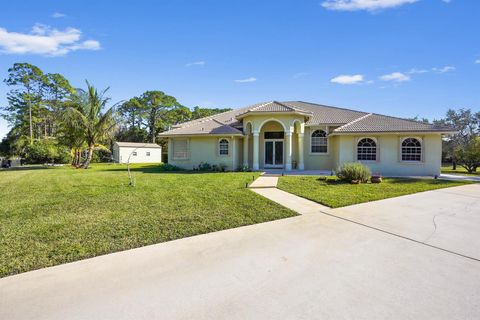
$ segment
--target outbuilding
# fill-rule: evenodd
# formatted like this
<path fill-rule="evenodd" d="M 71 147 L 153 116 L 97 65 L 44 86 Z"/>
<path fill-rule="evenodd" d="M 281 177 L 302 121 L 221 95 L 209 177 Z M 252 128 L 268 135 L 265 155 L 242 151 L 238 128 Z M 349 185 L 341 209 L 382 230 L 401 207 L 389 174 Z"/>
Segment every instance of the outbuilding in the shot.
<path fill-rule="evenodd" d="M 122 142 L 115 142 L 113 146 L 113 158 L 116 163 L 158 163 L 162 162 L 162 150 L 161 146 L 154 143 L 144 143 Z"/>

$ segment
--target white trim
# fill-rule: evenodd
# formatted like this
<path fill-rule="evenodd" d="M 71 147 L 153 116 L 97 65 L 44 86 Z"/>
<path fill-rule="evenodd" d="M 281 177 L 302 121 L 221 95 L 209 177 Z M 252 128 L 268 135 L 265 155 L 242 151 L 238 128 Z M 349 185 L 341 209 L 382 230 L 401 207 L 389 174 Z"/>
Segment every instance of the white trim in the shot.
<path fill-rule="evenodd" d="M 309 155 L 316 156 L 328 156 L 330 151 L 330 143 L 327 130 L 328 130 L 328 127 L 325 127 L 325 129 L 322 128 L 310 129 L 309 136 Z M 312 152 L 312 134 L 319 130 L 325 132 L 327 152 Z"/>
<path fill-rule="evenodd" d="M 404 136 L 399 138 L 399 144 L 398 149 L 399 153 L 399 157 L 398 158 L 400 163 L 405 164 L 410 164 L 415 165 L 424 164 L 424 156 L 425 152 L 424 148 L 424 140 L 422 137 L 418 136 Z M 405 140 L 411 138 L 415 139 L 419 141 L 421 145 L 420 148 L 421 152 L 420 157 L 421 160 L 417 161 L 418 160 L 402 160 L 402 145 Z"/>
<path fill-rule="evenodd" d="M 231 140 L 229 138 L 225 137 L 222 137 L 217 139 L 217 156 L 220 157 L 229 157 L 231 153 Z M 226 140 L 228 144 L 227 147 L 228 147 L 227 152 L 229 153 L 225 154 L 220 154 L 220 143 L 222 140 Z"/>
<path fill-rule="evenodd" d="M 380 162 L 380 150 L 378 140 L 376 137 L 368 136 L 362 136 L 357 138 L 354 146 L 355 152 L 355 157 L 356 161 L 363 163 L 375 163 Z M 359 160 L 358 157 L 358 143 L 364 139 L 370 139 L 374 141 L 375 143 L 375 154 L 376 160 Z"/>
<path fill-rule="evenodd" d="M 262 127 L 268 122 L 272 121 L 280 123 L 282 127 L 284 132 L 290 131 L 288 130 L 287 130 L 284 124 L 284 123 L 277 119 L 273 118 L 269 118 L 269 119 L 263 121 L 259 126 L 258 131 L 261 132 Z"/>

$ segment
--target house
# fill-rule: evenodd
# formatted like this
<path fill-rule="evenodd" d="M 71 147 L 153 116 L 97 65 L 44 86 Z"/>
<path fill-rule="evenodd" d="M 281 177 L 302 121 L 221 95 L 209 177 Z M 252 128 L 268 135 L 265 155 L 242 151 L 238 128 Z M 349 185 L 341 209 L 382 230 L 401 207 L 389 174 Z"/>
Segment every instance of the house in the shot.
<path fill-rule="evenodd" d="M 277 168 L 287 170 L 334 170 L 340 165 L 347 162 L 361 162 L 369 166 L 372 172 L 388 175 L 440 175 L 442 140 L 442 135 L 453 133 L 453 129 L 394 117 L 299 101 L 282 102 L 272 101 L 254 105 L 177 125 L 170 130 L 159 135 L 168 139 L 168 163 L 188 169 L 194 168 L 202 162 L 225 165 L 234 170 L 242 166 L 257 170 L 271 168 Z"/>
<path fill-rule="evenodd" d="M 120 163 L 158 163 L 162 162 L 162 147 L 154 143 L 144 143 L 122 142 L 115 142 L 113 146 L 113 158 L 115 162 Z"/>

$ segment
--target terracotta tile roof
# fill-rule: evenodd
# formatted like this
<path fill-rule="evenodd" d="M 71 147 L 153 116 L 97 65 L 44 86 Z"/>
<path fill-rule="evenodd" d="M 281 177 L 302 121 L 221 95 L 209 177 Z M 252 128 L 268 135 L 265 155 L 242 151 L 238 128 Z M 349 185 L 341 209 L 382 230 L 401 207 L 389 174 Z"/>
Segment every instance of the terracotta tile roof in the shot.
<path fill-rule="evenodd" d="M 381 132 L 449 132 L 454 131 L 452 128 L 435 126 L 430 124 L 364 112 L 348 109 L 298 101 L 287 101 L 283 102 L 273 101 L 268 102 L 263 102 L 200 119 L 195 120 L 180 124 L 168 131 L 161 133 L 160 136 L 183 135 L 197 135 L 220 134 L 230 135 L 235 134 L 242 134 L 241 128 L 243 123 L 236 118 L 250 112 L 295 112 L 305 114 L 308 119 L 305 125 L 337 125 L 341 126 L 333 131 L 333 133 Z"/>

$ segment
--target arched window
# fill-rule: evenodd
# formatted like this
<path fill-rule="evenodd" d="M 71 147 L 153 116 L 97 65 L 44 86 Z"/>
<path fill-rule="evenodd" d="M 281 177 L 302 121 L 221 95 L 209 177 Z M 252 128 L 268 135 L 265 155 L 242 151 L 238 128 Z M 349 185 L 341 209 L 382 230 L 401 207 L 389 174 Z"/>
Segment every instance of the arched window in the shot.
<path fill-rule="evenodd" d="M 377 148 L 376 143 L 373 139 L 369 138 L 363 138 L 358 141 L 357 148 L 357 160 L 368 160 L 373 161 L 377 160 Z"/>
<path fill-rule="evenodd" d="M 401 157 L 402 161 L 421 161 L 422 159 L 422 148 L 421 143 L 418 139 L 414 138 L 407 138 L 402 141 L 401 148 Z"/>
<path fill-rule="evenodd" d="M 322 130 L 315 130 L 311 135 L 311 153 L 327 153 L 328 149 L 328 140 L 326 132 Z"/>
<path fill-rule="evenodd" d="M 226 139 L 220 139 L 219 144 L 219 155 L 228 155 L 229 153 L 229 141 Z"/>

